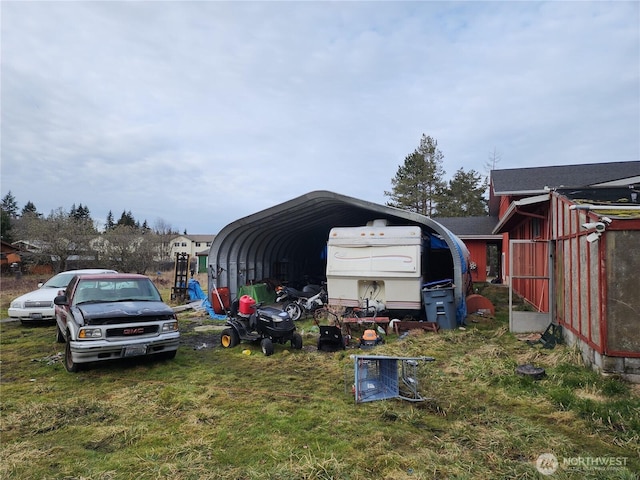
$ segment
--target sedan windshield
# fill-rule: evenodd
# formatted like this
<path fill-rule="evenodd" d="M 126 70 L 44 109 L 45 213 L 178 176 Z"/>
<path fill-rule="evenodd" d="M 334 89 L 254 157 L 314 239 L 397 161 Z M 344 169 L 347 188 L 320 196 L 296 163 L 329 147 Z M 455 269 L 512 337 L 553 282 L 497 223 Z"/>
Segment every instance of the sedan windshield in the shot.
<path fill-rule="evenodd" d="M 73 302 L 74 304 L 87 303 L 117 302 L 126 301 L 162 301 L 158 291 L 149 279 L 106 279 L 104 280 L 80 280 L 75 293 Z"/>
<path fill-rule="evenodd" d="M 63 272 L 53 277 L 43 284 L 42 288 L 65 288 L 76 273 Z"/>

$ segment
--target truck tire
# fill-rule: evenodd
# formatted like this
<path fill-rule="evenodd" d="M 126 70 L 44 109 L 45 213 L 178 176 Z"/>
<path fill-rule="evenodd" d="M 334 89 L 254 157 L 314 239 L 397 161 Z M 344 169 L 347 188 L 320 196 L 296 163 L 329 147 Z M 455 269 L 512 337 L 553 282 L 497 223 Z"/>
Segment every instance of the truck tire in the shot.
<path fill-rule="evenodd" d="M 66 370 L 71 373 L 77 373 L 80 369 L 80 365 L 73 361 L 71 352 L 70 341 L 67 341 L 65 346 L 64 365 Z"/>
<path fill-rule="evenodd" d="M 58 325 L 56 323 L 56 342 L 59 343 L 64 343 L 65 341 L 65 339 Z"/>

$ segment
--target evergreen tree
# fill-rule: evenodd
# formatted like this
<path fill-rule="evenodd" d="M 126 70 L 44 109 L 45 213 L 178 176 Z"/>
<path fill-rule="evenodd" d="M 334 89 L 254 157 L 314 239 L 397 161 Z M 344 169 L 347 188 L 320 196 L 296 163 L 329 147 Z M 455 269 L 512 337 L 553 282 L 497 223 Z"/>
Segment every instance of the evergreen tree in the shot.
<path fill-rule="evenodd" d="M 12 226 L 11 219 L 9 213 L 5 211 L 4 207 L 0 206 L 0 236 L 3 241 L 10 243 L 14 241 L 12 231 Z"/>
<path fill-rule="evenodd" d="M 117 223 L 116 225 L 119 226 L 136 227 L 136 222 L 131 212 L 132 211 L 123 211 L 120 218 Z"/>
<path fill-rule="evenodd" d="M 115 224 L 113 214 L 111 210 L 108 213 L 106 220 L 105 230 L 107 231 L 112 230 L 115 226 Z"/>
<path fill-rule="evenodd" d="M 37 210 L 34 204 L 30 201 L 28 201 L 23 208 L 21 212 L 21 216 L 30 215 L 34 215 L 38 217 L 42 217 L 42 214 L 37 212 Z"/>
<path fill-rule="evenodd" d="M 457 217 L 482 216 L 487 214 L 487 202 L 483 196 L 487 186 L 487 181 L 477 172 L 473 169 L 466 173 L 461 167 L 448 183 L 448 187 L 444 191 L 442 197 L 437 209 L 437 215 L 444 217 Z"/>
<path fill-rule="evenodd" d="M 18 207 L 17 202 L 15 198 L 10 191 L 3 197 L 1 204 L 2 210 L 12 218 L 16 218 L 18 214 Z"/>
<path fill-rule="evenodd" d="M 443 178 L 445 172 L 442 166 L 444 156 L 437 146 L 437 141 L 431 137 L 423 134 L 418 148 L 405 158 L 404 164 L 399 167 L 395 176 L 391 181 L 392 185 L 392 192 L 385 191 L 385 195 L 391 198 L 387 205 L 429 216 L 435 214 L 442 192 L 446 185 Z"/>
<path fill-rule="evenodd" d="M 74 203 L 72 206 L 69 215 L 72 218 L 76 220 L 85 221 L 91 220 L 89 208 L 85 206 L 83 206 L 81 202 L 77 208 Z"/>

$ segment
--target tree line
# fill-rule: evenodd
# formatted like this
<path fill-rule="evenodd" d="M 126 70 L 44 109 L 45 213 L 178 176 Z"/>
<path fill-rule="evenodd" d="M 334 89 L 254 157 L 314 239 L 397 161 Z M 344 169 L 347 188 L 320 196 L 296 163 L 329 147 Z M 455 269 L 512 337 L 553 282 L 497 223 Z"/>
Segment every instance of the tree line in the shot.
<path fill-rule="evenodd" d="M 152 228 L 145 220 L 141 223 L 136 220 L 130 211 L 123 211 L 117 222 L 111 210 L 108 213 L 103 231 L 99 231 L 87 205 L 73 205 L 69 211 L 58 208 L 45 217 L 29 200 L 20 211 L 16 200 L 10 191 L 2 198 L 0 206 L 2 240 L 10 243 L 16 240 L 26 240 L 38 243 L 33 247 L 42 254 L 33 254 L 33 261 L 52 263 L 57 271 L 69 268 L 71 260 L 94 259 L 97 264 L 123 271 L 143 273 L 163 262 L 171 262 L 169 241 L 178 233 L 170 225 L 159 219 Z M 487 215 L 487 201 L 484 196 L 487 189 L 488 180 L 475 170 L 458 169 L 450 180 L 445 181 L 443 164 L 444 156 L 434 138 L 423 134 L 417 148 L 407 156 L 391 180 L 392 189 L 383 193 L 390 199 L 386 205 L 433 217 L 466 217 Z M 495 149 L 486 167 L 494 169 L 499 158 Z"/>
<path fill-rule="evenodd" d="M 104 231 L 100 231 L 87 206 L 74 204 L 68 212 L 61 208 L 52 211 L 46 216 L 39 212 L 33 203 L 29 200 L 20 211 L 16 200 L 10 191 L 2 198 L 0 205 L 2 240 L 11 243 L 17 240 L 23 240 L 30 243 L 28 250 L 21 255 L 24 261 L 29 264 L 51 264 L 56 272 L 76 267 L 81 268 L 95 266 L 110 268 L 125 272 L 145 273 L 150 270 L 160 269 L 165 265 L 172 264 L 170 239 L 178 234 L 171 226 L 162 220 L 158 220 L 154 226 L 150 227 L 146 220 L 141 223 L 135 219 L 130 211 L 123 211 L 118 221 L 114 221 L 113 213 L 109 211 Z"/>

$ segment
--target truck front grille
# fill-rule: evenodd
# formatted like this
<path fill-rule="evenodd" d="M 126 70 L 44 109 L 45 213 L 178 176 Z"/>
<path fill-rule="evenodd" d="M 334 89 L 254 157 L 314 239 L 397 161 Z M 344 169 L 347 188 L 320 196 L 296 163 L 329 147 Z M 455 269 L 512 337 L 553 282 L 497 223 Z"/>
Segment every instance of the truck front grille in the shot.
<path fill-rule="evenodd" d="M 109 328 L 106 333 L 107 338 L 114 337 L 134 337 L 144 335 L 155 334 L 158 332 L 159 326 L 154 324 L 154 325 L 137 326 L 131 327 L 113 328 Z"/>

